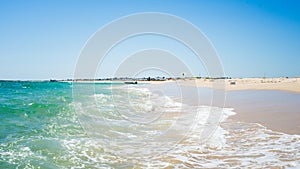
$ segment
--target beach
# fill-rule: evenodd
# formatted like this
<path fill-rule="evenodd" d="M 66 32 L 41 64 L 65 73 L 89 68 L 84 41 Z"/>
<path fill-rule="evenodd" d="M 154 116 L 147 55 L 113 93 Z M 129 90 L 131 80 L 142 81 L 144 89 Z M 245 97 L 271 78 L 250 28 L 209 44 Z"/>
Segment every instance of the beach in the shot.
<path fill-rule="evenodd" d="M 289 141 L 284 141 L 283 137 L 299 137 L 300 133 L 300 114 L 298 105 L 300 101 L 299 86 L 299 78 L 272 78 L 274 79 L 262 78 L 230 79 L 193 79 L 187 79 L 173 80 L 158 84 L 153 84 L 147 87 L 152 91 L 161 92 L 184 104 L 192 106 L 211 106 L 213 97 L 214 90 L 213 86 L 217 86 L 216 90 L 219 91 L 223 88 L 220 84 L 224 84 L 223 91 L 225 94 L 224 105 L 219 103 L 219 107 L 224 107 L 224 112 L 231 108 L 235 114 L 230 116 L 224 121 L 220 122 L 220 126 L 228 132 L 226 135 L 226 143 L 236 155 L 230 156 L 227 154 L 211 156 L 207 155 L 208 158 L 227 160 L 233 162 L 232 166 L 241 166 L 241 162 L 246 157 L 256 160 L 267 157 L 271 161 L 281 160 L 284 161 L 298 158 L 299 152 L 290 152 L 291 157 L 287 154 L 276 153 L 272 155 L 262 152 L 266 151 L 271 152 L 284 152 L 285 146 L 289 145 Z M 273 164 L 262 164 L 265 162 L 258 162 L 256 165 L 249 161 L 249 166 L 263 166 L 268 167 L 273 166 Z M 299 143 L 299 139 L 294 138 L 293 145 L 295 148 Z M 289 168 L 298 166 L 296 163 L 295 165 L 282 165 Z M 274 167 L 282 166 L 278 163 L 274 162 Z M 263 153 L 253 155 L 252 153 L 258 151 Z M 233 81 L 237 82 L 233 85 L 229 83 Z M 223 147 L 225 152 L 228 149 Z M 217 85 L 212 84 L 217 81 Z M 284 157 L 288 159 L 280 159 Z"/>
<path fill-rule="evenodd" d="M 205 89 L 213 89 L 214 87 L 223 89 L 226 94 L 225 107 L 233 107 L 237 113 L 235 116 L 231 116 L 228 120 L 258 123 L 263 125 L 273 130 L 293 134 L 300 134 L 300 113 L 298 109 L 298 104 L 300 101 L 299 95 L 300 91 L 300 78 L 243 78 L 221 79 L 197 78 L 185 78 L 183 79 L 160 81 L 136 81 L 140 84 L 149 84 L 153 85 L 152 89 L 158 88 L 160 91 L 163 86 L 167 86 L 171 84 L 175 88 L 177 85 L 183 87 L 196 87 L 203 90 L 198 92 L 201 98 L 200 105 L 209 105 L 211 98 L 211 91 L 205 91 Z M 186 100 L 187 104 L 196 104 L 194 100 L 198 100 L 198 95 L 193 95 L 189 88 L 185 88 Z M 99 81 L 95 80 L 96 81 L 76 81 L 80 83 L 117 83 L 122 84 L 125 82 L 120 80 L 119 81 L 103 80 Z M 175 95 L 180 98 L 179 94 L 176 95 L 174 89 L 167 89 L 169 87 L 164 87 L 164 89 L 168 95 Z"/>
<path fill-rule="evenodd" d="M 295 92 L 300 92 L 300 78 L 240 78 L 224 79 L 196 78 L 190 78 L 190 79 L 179 81 L 180 85 L 193 86 L 208 88 L 212 88 L 214 83 L 216 83 L 220 81 L 225 84 L 223 86 L 226 91 L 249 90 L 279 90 Z"/>
<path fill-rule="evenodd" d="M 226 91 L 226 97 L 225 104 L 217 106 L 211 104 L 213 89 L 180 84 L 181 82 L 188 83 L 190 82 L 186 80 L 172 81 L 148 82 L 142 81 L 137 84 L 126 84 L 122 81 L 118 82 L 62 82 L 0 81 L 0 92 L 2 96 L 0 104 L 1 119 L 0 150 L 1 168 L 69 168 L 73 167 L 92 168 L 193 168 L 266 167 L 283 167 L 296 168 L 299 164 L 300 136 L 294 122 L 298 122 L 297 102 L 299 101 L 299 95 L 292 92 L 265 90 Z M 284 110 L 286 119 L 273 115 L 274 110 Z M 277 111 L 280 116 L 281 111 Z"/>
<path fill-rule="evenodd" d="M 245 78 L 223 79 L 209 79 L 201 78 L 203 79 L 190 78 L 192 79 L 178 80 L 176 82 L 179 86 L 192 87 L 196 87 L 203 90 L 199 90 L 199 96 L 202 98 L 198 104 L 209 105 L 212 98 L 210 89 L 213 89 L 214 83 L 219 83 L 226 94 L 226 98 L 224 107 L 232 107 L 238 113 L 235 115 L 230 117 L 228 120 L 257 123 L 261 124 L 273 130 L 291 134 L 300 134 L 300 113 L 299 109 L 300 97 L 300 78 Z M 195 104 L 195 99 L 189 99 L 189 103 Z M 176 81 L 168 81 L 164 83 L 173 83 Z M 218 85 L 219 89 L 220 85 Z"/>

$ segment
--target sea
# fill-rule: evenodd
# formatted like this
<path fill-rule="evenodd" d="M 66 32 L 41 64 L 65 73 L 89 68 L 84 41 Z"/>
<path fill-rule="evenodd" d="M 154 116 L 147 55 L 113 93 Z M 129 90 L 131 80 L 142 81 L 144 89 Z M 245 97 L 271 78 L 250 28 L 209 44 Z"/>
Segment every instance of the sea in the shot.
<path fill-rule="evenodd" d="M 0 81 L 0 168 L 6 169 L 15 168 L 43 168 L 47 169 L 82 168 L 300 168 L 300 135 L 294 135 L 273 131 L 259 124 L 233 121 L 227 119 L 236 114 L 233 108 L 224 108 L 212 106 L 189 104 L 174 96 L 155 91 L 147 84 L 141 84 L 69 82 L 5 81 Z"/>

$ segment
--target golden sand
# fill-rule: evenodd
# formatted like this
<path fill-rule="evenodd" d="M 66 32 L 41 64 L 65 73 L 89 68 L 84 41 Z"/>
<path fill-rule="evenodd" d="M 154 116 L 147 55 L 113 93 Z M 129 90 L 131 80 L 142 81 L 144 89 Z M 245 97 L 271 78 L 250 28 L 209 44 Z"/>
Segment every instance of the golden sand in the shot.
<path fill-rule="evenodd" d="M 191 78 L 192 79 L 183 80 L 179 80 L 180 85 L 189 86 L 193 86 L 211 88 L 219 82 L 224 84 L 223 86 L 225 90 L 231 91 L 234 90 L 282 90 L 296 92 L 300 92 L 300 78 L 238 78 L 221 80 L 211 79 L 207 79 L 203 78 L 199 79 Z"/>

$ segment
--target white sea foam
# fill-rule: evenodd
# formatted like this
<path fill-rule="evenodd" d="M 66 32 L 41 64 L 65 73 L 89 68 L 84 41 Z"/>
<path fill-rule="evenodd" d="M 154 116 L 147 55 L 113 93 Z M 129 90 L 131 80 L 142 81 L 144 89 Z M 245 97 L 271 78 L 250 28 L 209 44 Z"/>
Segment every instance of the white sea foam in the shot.
<path fill-rule="evenodd" d="M 64 141 L 64 145 L 75 154 L 82 150 L 81 156 L 85 156 L 91 164 L 101 164 L 102 167 L 115 167 L 158 168 L 171 166 L 180 168 L 218 168 L 241 167 L 260 168 L 276 166 L 290 168 L 296 168 L 300 165 L 299 161 L 300 157 L 300 136 L 280 133 L 269 130 L 258 124 L 230 122 L 225 120 L 236 113 L 230 108 L 221 108 L 205 106 L 190 106 L 175 101 L 169 97 L 152 93 L 146 88 L 132 88 L 120 88 L 111 95 L 98 94 L 94 95 L 96 102 L 86 102 L 90 104 L 80 104 L 80 111 L 88 116 L 93 116 L 92 120 L 88 118 L 81 120 L 91 138 Z M 107 166 L 103 166 L 104 162 Z"/>
<path fill-rule="evenodd" d="M 76 109 L 77 117 L 72 110 L 65 109 L 54 116 L 49 117 L 49 121 L 37 128 L 33 128 L 31 134 L 18 137 L 13 133 L 3 139 L 9 140 L 0 144 L 0 161 L 18 168 L 33 168 L 37 166 L 44 168 L 160 168 L 168 167 L 173 168 L 277 168 L 300 168 L 300 136 L 274 132 L 259 124 L 235 122 L 226 119 L 235 114 L 233 109 L 204 106 L 190 106 L 175 101 L 169 97 L 153 93 L 144 88 L 128 88 L 121 87 L 114 88 L 113 95 L 109 95 L 107 91 L 98 93 L 94 95 L 81 96 L 70 105 Z M 78 119 L 85 129 L 84 133 L 79 124 Z M 33 115 L 31 112 L 26 119 Z"/>

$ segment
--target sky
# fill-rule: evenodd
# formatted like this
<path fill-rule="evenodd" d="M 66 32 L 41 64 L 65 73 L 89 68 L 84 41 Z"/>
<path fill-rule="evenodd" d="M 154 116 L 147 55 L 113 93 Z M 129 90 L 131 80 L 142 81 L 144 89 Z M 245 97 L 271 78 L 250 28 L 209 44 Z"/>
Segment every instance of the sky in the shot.
<path fill-rule="evenodd" d="M 202 31 L 216 49 L 227 77 L 300 77 L 300 1 L 296 0 L 200 0 L 191 1 L 165 0 L 109 0 L 57 0 L 49 1 L 29 0 L 25 1 L 21 0 L 0 0 L 0 79 L 29 79 L 33 80 L 42 79 L 59 79 L 72 78 L 78 56 L 89 38 L 99 29 L 112 21 L 124 16 L 144 12 L 160 12 L 175 15 L 192 23 Z M 111 76 L 109 61 L 107 61 L 106 68 L 97 75 L 103 77 Z M 197 65 L 189 64 L 194 69 L 198 69 Z M 198 73 L 204 75 L 201 68 Z M 137 39 L 142 43 L 142 39 Z"/>

